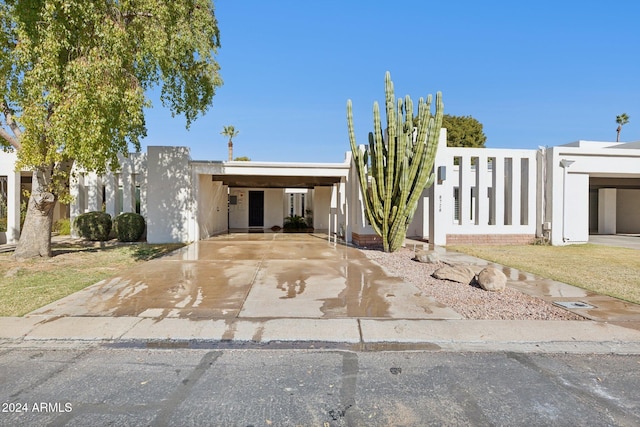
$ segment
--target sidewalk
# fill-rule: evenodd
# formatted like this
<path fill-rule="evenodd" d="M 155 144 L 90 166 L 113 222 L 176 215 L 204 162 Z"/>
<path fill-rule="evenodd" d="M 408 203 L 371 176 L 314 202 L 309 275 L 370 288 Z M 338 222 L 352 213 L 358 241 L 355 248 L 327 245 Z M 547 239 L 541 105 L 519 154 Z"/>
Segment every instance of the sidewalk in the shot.
<path fill-rule="evenodd" d="M 222 347 L 242 344 L 248 348 L 280 344 L 286 347 L 313 348 L 334 347 L 338 345 L 356 350 L 400 350 L 404 349 L 454 351 L 506 351 L 534 353 L 591 353 L 640 354 L 640 330 L 604 322 L 583 321 L 412 320 L 338 319 L 292 319 L 286 318 L 262 320 L 198 320 L 166 318 L 159 321 L 134 317 L 105 318 L 99 317 L 78 317 L 48 318 L 26 317 L 22 318 L 0 318 L 0 347 L 25 347 L 111 344 L 125 346 L 156 347 Z"/>
<path fill-rule="evenodd" d="M 591 294 L 581 289 L 510 269 L 506 270 L 510 286 L 552 302 L 583 302 L 594 307 L 571 309 L 589 319 L 584 321 L 466 320 L 452 310 L 424 297 L 417 296 L 412 285 L 385 274 L 355 249 L 329 243 L 320 236 L 302 237 L 279 235 L 247 236 L 227 235 L 214 239 L 195 243 L 167 257 L 148 262 L 111 280 L 99 283 L 20 318 L 0 318 L 0 347 L 22 347 L 96 345 L 155 347 L 242 347 L 348 348 L 355 350 L 403 350 L 554 352 L 640 354 L 640 306 L 600 295 Z M 438 248 L 447 261 L 486 265 L 486 261 Z"/>

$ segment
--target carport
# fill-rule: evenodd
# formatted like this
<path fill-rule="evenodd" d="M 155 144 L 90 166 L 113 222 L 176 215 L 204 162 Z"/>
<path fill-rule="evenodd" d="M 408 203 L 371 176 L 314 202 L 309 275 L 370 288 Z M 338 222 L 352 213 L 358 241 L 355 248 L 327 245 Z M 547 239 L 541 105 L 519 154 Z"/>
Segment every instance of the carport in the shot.
<path fill-rule="evenodd" d="M 285 218 L 292 215 L 304 216 L 308 212 L 313 218 L 313 229 L 332 235 L 337 232 L 338 225 L 346 222 L 348 196 L 346 182 L 350 166 L 350 156 L 342 163 L 297 163 L 240 161 L 226 162 L 213 162 L 191 161 L 194 185 L 194 193 L 197 209 L 197 241 L 232 230 L 264 231 L 276 227 L 283 227 Z"/>
<path fill-rule="evenodd" d="M 585 141 L 578 141 L 573 143 L 547 149 L 547 158 L 545 184 L 546 189 L 544 197 L 545 223 L 550 220 L 551 228 L 551 240 L 553 245 L 559 245 L 588 242 L 590 234 L 614 235 L 619 233 L 624 234 L 640 234 L 640 146 L 640 142 L 620 143 Z"/>
<path fill-rule="evenodd" d="M 640 177 L 620 177 L 602 176 L 598 174 L 591 174 L 589 178 L 589 234 L 604 234 L 608 235 L 623 234 L 640 234 Z"/>

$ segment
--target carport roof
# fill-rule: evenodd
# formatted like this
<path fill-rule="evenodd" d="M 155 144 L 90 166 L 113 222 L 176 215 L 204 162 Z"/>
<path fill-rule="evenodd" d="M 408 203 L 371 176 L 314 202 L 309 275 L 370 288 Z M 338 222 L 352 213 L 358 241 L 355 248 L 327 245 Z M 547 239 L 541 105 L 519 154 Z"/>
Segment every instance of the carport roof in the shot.
<path fill-rule="evenodd" d="M 194 172 L 200 175 L 211 175 L 213 181 L 219 181 L 231 187 L 276 188 L 312 188 L 316 186 L 330 186 L 341 181 L 348 176 L 351 162 L 350 155 L 347 155 L 344 163 L 300 163 L 239 161 L 227 162 L 214 162 L 192 161 Z"/>
<path fill-rule="evenodd" d="M 317 186 L 329 186 L 340 182 L 340 176 L 294 176 L 272 175 L 212 175 L 213 181 L 220 181 L 231 187 L 273 188 L 311 188 Z"/>

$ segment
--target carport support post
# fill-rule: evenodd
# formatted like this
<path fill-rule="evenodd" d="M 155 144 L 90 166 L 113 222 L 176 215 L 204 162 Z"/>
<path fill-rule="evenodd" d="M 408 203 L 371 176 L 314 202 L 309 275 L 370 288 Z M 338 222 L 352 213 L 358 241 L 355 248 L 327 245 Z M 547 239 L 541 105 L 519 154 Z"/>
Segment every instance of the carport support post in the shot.
<path fill-rule="evenodd" d="M 338 231 L 338 207 L 339 205 L 338 184 L 333 184 L 331 188 L 331 199 L 330 203 L 329 224 L 329 238 L 333 237 L 334 241 L 337 241 Z"/>
<path fill-rule="evenodd" d="M 339 190 L 338 193 L 339 207 L 340 205 L 339 214 L 340 218 L 338 222 L 344 224 L 344 233 L 343 240 L 346 242 L 350 240 L 351 232 L 351 226 L 348 213 L 349 209 L 346 194 L 346 178 L 342 176 L 340 182 L 338 185 Z"/>
<path fill-rule="evenodd" d="M 598 234 L 616 234 L 617 229 L 616 218 L 617 191 L 616 188 L 600 188 L 598 191 Z"/>

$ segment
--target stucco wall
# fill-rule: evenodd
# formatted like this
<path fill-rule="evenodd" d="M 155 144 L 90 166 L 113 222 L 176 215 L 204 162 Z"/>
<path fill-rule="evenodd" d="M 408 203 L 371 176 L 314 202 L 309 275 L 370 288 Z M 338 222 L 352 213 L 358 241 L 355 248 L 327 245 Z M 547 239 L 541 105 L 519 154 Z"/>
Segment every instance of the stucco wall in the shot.
<path fill-rule="evenodd" d="M 589 192 L 589 178 L 588 174 L 581 174 L 567 173 L 566 178 L 566 183 L 564 208 L 566 211 L 562 219 L 556 223 L 560 225 L 564 224 L 564 229 L 560 230 L 565 243 L 580 242 L 588 242 L 588 222 L 589 204 L 588 196 Z"/>
<path fill-rule="evenodd" d="M 248 190 L 243 188 L 229 188 L 229 195 L 236 198 L 236 204 L 229 204 L 229 228 L 235 229 L 236 228 L 248 228 Z"/>
<path fill-rule="evenodd" d="M 270 228 L 276 225 L 282 227 L 284 224 L 284 214 L 283 210 L 284 198 L 284 189 L 264 189 L 265 192 L 264 197 L 264 228 Z"/>
<path fill-rule="evenodd" d="M 429 189 L 425 189 L 418 203 L 413 219 L 409 225 L 407 231 L 407 237 L 411 237 L 428 238 L 429 228 Z"/>
<path fill-rule="evenodd" d="M 227 203 L 227 187 L 218 181 L 214 182 L 209 175 L 199 175 L 198 218 L 199 234 L 199 238 L 203 239 L 227 230 L 227 220 L 228 216 Z"/>
<path fill-rule="evenodd" d="M 189 229 L 191 214 L 193 205 L 191 201 L 191 184 L 190 152 L 188 147 L 171 147 L 149 146 L 148 151 L 148 174 L 149 190 L 147 196 L 147 242 L 153 243 L 186 242 L 190 240 Z"/>
<path fill-rule="evenodd" d="M 640 233 L 640 190 L 634 189 L 618 189 L 617 191 L 616 228 L 618 233 Z"/>
<path fill-rule="evenodd" d="M 313 215 L 314 229 L 321 230 L 325 230 L 329 228 L 329 221 L 331 197 L 331 187 L 319 186 L 314 187 L 313 196 L 313 208 L 314 210 Z"/>
<path fill-rule="evenodd" d="M 231 188 L 228 194 L 237 196 L 238 204 L 234 206 L 230 204 L 229 213 L 229 228 L 234 228 L 241 229 L 248 228 L 249 210 L 249 191 L 264 191 L 264 228 L 270 228 L 275 225 L 282 227 L 284 222 L 284 189 L 246 188 Z"/>

